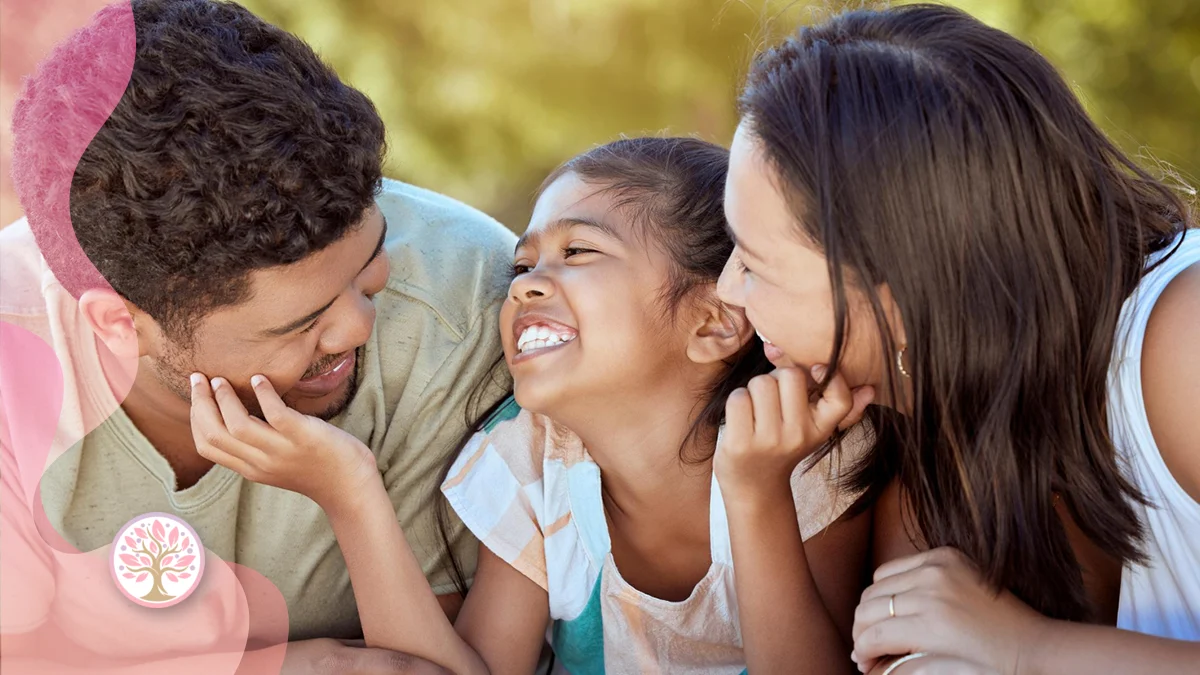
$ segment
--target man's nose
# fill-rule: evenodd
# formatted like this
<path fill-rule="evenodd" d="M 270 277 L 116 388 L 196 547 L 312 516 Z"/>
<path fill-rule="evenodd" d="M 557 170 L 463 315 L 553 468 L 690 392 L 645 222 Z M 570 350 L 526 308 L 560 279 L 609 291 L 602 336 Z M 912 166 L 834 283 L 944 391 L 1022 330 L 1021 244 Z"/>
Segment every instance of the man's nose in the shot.
<path fill-rule="evenodd" d="M 322 336 L 321 349 L 327 353 L 336 354 L 355 349 L 365 344 L 369 338 L 374 326 L 376 312 L 374 304 L 369 297 L 361 294 L 354 294 L 353 298 L 341 298 L 338 304 L 346 303 L 341 307 L 337 307 L 338 311 L 334 324 Z"/>

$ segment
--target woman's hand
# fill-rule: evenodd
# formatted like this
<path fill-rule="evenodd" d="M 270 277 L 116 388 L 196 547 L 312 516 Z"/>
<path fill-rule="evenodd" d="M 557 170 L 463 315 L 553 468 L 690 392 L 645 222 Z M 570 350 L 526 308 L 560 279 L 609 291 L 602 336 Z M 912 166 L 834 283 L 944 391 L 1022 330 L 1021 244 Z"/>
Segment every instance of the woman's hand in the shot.
<path fill-rule="evenodd" d="M 937 654 L 923 654 L 905 661 L 903 657 L 891 658 L 881 661 L 868 674 L 870 675 L 1000 675 L 997 670 L 963 659 Z"/>
<path fill-rule="evenodd" d="M 855 615 L 853 657 L 862 672 L 870 672 L 882 656 L 926 652 L 965 659 L 1002 673 L 1016 673 L 1022 649 L 1030 647 L 1049 620 L 1023 603 L 1008 591 L 997 593 L 987 585 L 973 564 L 955 548 L 940 548 L 885 563 L 876 571 L 873 584 L 864 591 Z M 914 659 L 914 664 L 926 658 Z"/>
<path fill-rule="evenodd" d="M 328 511 L 357 496 L 365 486 L 380 479 L 374 456 L 364 444 L 349 434 L 321 420 L 295 411 L 285 404 L 265 377 L 257 375 L 250 380 L 266 421 L 249 415 L 232 386 L 223 378 L 214 378 L 211 383 L 201 374 L 193 374 L 191 424 L 197 450 L 203 457 L 237 472 L 249 480 L 297 492 L 306 496 Z"/>
<path fill-rule="evenodd" d="M 875 394 L 873 388 L 866 386 L 851 390 L 840 373 L 834 373 L 820 399 L 809 401 L 809 378 L 798 368 L 780 368 L 769 374 L 756 377 L 744 388 L 734 391 L 727 400 L 725 428 L 714 457 L 714 471 L 725 497 L 735 499 L 759 493 L 764 486 L 788 487 L 794 468 L 832 436 L 838 428 L 845 429 L 858 422 Z M 813 378 L 819 381 L 824 374 L 823 365 L 812 368 Z"/>

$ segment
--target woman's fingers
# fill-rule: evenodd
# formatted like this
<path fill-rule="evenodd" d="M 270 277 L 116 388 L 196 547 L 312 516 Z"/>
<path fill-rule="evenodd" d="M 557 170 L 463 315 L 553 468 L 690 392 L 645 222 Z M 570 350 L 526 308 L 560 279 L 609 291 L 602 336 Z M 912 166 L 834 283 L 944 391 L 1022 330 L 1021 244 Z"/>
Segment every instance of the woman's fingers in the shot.
<path fill-rule="evenodd" d="M 923 572 L 926 568 L 917 568 L 900 574 L 896 574 L 876 582 L 863 591 L 860 599 L 860 603 L 877 598 L 886 598 L 890 596 L 908 592 L 922 588 Z"/>
<path fill-rule="evenodd" d="M 854 640 L 853 658 L 858 664 L 866 664 L 885 656 L 911 653 L 922 650 L 922 638 L 927 638 L 928 628 L 923 621 L 915 617 L 907 616 L 898 616 L 872 625 Z"/>
<path fill-rule="evenodd" d="M 842 421 L 837 427 L 841 430 L 846 430 L 852 427 L 862 420 L 866 407 L 874 400 L 875 392 L 873 386 L 865 385 L 852 390 L 852 404 L 851 411 Z"/>
<path fill-rule="evenodd" d="M 932 551 L 923 551 L 918 553 L 889 561 L 879 566 L 876 570 L 873 576 L 873 580 L 877 583 L 888 577 L 898 575 L 920 567 L 930 561 Z"/>
<path fill-rule="evenodd" d="M 893 618 L 892 614 L 895 610 L 895 616 L 908 616 L 918 612 L 919 597 L 911 592 L 876 597 L 861 601 L 856 609 L 852 631 L 852 639 L 857 640 L 860 635 L 872 626 L 883 621 Z"/>
<path fill-rule="evenodd" d="M 966 660 L 955 657 L 940 655 L 925 655 L 902 664 L 892 671 L 891 675 L 998 675 L 997 671 L 989 667 Z"/>
<path fill-rule="evenodd" d="M 853 404 L 853 396 L 844 378 L 840 372 L 835 372 L 828 381 L 820 399 L 815 402 L 811 409 L 811 423 L 815 433 L 821 438 L 829 438 L 851 411 Z M 813 379 L 820 383 L 826 372 L 825 366 L 818 365 L 812 368 Z"/>

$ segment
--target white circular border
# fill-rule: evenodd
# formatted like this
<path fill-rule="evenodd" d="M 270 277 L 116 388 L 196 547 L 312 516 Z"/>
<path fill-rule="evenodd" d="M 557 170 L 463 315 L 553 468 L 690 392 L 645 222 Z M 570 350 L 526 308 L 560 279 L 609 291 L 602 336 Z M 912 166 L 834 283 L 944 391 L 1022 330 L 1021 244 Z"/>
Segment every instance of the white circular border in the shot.
<path fill-rule="evenodd" d="M 206 549 L 192 526 L 176 515 L 162 512 L 148 512 L 131 519 L 120 528 L 113 540 L 110 558 L 110 573 L 114 583 L 122 594 L 137 605 L 153 608 L 164 608 L 174 606 L 189 597 L 198 586 L 205 570 Z M 132 594 L 123 584 L 119 576 L 118 566 L 124 564 L 120 559 L 122 540 L 130 529 L 146 518 L 164 518 L 174 523 L 191 536 L 197 549 L 196 558 L 197 567 L 192 584 L 183 593 L 165 602 L 149 602 Z"/>

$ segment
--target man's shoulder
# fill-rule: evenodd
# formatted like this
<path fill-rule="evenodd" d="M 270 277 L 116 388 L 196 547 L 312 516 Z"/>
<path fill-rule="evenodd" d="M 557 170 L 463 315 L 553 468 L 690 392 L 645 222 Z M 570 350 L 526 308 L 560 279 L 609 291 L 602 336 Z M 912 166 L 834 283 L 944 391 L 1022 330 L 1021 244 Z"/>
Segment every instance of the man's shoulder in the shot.
<path fill-rule="evenodd" d="M 43 285 L 46 268 L 36 242 L 24 217 L 0 229 L 0 313 L 7 315 L 27 316 L 45 313 L 46 303 L 43 293 Z"/>
<path fill-rule="evenodd" d="M 506 293 L 513 249 L 517 238 L 502 225 L 482 212 L 447 196 L 387 178 L 377 202 L 388 224 L 387 249 L 392 269 L 385 294 L 403 302 L 416 302 L 431 309 L 459 335 L 464 334 L 480 313 L 494 306 Z"/>
<path fill-rule="evenodd" d="M 422 250 L 449 250 L 461 253 L 484 253 L 490 255 L 501 254 L 507 258 L 511 256 L 516 240 L 515 235 L 494 219 L 481 211 L 448 196 L 392 179 L 384 179 L 383 189 L 376 200 L 389 223 L 388 243 L 403 241 Z"/>

